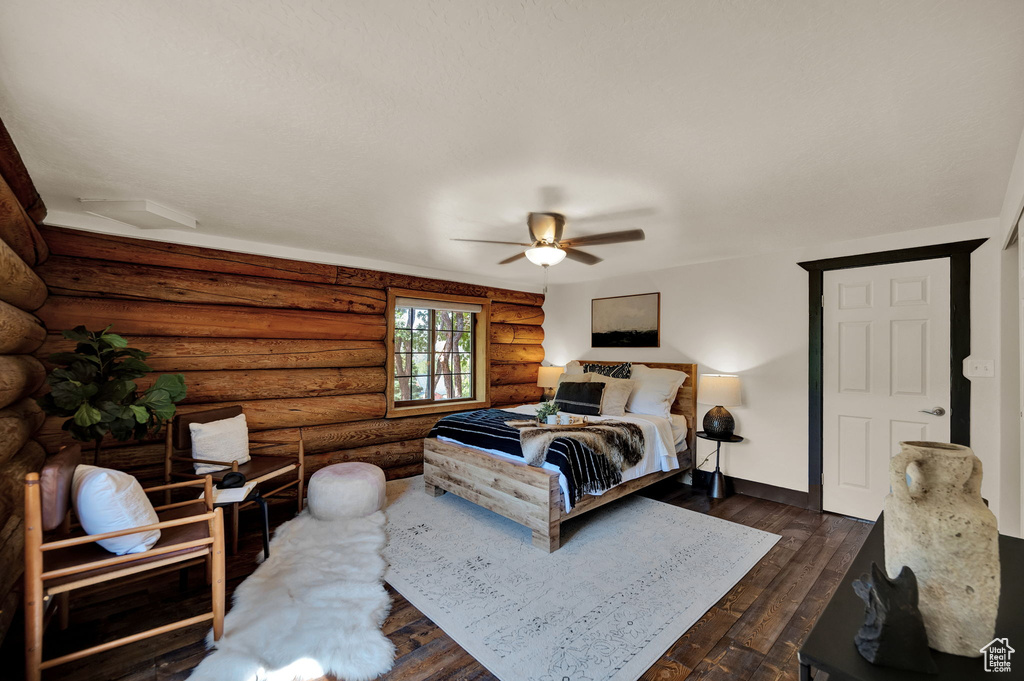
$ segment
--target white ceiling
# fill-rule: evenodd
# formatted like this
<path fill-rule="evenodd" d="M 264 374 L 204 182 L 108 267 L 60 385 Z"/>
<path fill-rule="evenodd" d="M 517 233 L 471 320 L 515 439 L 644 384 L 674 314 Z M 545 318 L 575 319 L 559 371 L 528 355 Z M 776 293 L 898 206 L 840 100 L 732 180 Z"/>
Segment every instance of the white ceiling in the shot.
<path fill-rule="evenodd" d="M 234 239 L 314 251 L 321 260 L 362 264 L 385 260 L 393 270 L 440 269 L 476 279 L 536 287 L 541 270 L 525 261 L 495 268 L 515 247 L 449 243 L 448 236 L 521 241 L 526 211 L 553 207 L 569 213 L 566 236 L 637 227 L 647 230 L 647 242 L 590 249 L 607 260 L 593 268 L 569 261 L 551 269 L 552 282 L 575 281 L 775 249 L 998 216 L 1024 120 L 1024 2 L 1017 0 L 690 1 L 388 0 L 336 2 L 5 0 L 0 6 L 0 109 L 56 222 L 119 230 L 85 214 L 78 198 L 149 199 L 199 219 L 197 232 L 159 232 L 159 238 L 239 246 Z M 572 226 L 571 216 L 644 207 L 656 212 L 640 219 Z M 558 188 L 556 205 L 541 205 L 542 186 Z"/>

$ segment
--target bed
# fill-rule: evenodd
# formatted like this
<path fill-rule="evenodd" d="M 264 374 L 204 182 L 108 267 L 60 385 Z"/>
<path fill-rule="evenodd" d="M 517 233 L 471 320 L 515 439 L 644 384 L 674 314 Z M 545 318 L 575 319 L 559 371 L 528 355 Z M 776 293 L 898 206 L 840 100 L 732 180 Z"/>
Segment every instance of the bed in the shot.
<path fill-rule="evenodd" d="M 694 472 L 695 456 L 697 364 L 637 362 L 652 368 L 670 369 L 686 373 L 689 377 L 679 389 L 671 408 L 671 414 L 685 416 L 686 426 L 685 443 L 677 448 L 678 467 L 670 470 L 659 470 L 624 481 L 599 495 L 583 495 L 571 509 L 567 510 L 558 471 L 529 465 L 524 462 L 441 439 L 427 438 L 424 447 L 424 480 L 426 493 L 436 496 L 449 492 L 510 519 L 531 529 L 533 545 L 551 553 L 560 547 L 560 527 L 562 522 L 578 516 L 638 490 L 668 478 Z M 590 364 L 610 365 L 619 363 L 586 360 Z"/>

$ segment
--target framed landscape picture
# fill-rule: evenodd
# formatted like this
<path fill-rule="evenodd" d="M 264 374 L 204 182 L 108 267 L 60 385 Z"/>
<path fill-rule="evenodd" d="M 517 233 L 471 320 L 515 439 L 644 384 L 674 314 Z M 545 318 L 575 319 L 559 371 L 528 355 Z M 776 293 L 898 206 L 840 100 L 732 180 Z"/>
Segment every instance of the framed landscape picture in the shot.
<path fill-rule="evenodd" d="M 644 294 L 592 299 L 592 347 L 620 347 L 635 348 L 660 347 L 660 293 Z"/>

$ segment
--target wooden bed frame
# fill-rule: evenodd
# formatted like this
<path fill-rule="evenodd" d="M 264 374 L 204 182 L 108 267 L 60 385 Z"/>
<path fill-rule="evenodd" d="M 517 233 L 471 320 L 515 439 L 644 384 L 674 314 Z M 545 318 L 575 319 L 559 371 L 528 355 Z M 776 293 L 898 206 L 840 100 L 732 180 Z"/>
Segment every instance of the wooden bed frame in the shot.
<path fill-rule="evenodd" d="M 689 376 L 680 389 L 672 406 L 671 413 L 685 415 L 687 422 L 687 451 L 680 454 L 681 469 L 666 472 L 660 471 L 621 484 L 598 496 L 585 495 L 570 512 L 566 512 L 556 472 L 500 457 L 483 451 L 432 438 L 426 439 L 424 449 L 424 480 L 426 493 L 436 496 L 449 492 L 506 517 L 531 529 L 533 545 L 552 553 L 559 548 L 561 523 L 664 479 L 694 471 L 696 456 L 695 449 L 697 364 L 642 363 L 652 368 L 666 368 L 685 372 Z M 618 363 L 589 361 L 589 363 L 606 365 Z"/>

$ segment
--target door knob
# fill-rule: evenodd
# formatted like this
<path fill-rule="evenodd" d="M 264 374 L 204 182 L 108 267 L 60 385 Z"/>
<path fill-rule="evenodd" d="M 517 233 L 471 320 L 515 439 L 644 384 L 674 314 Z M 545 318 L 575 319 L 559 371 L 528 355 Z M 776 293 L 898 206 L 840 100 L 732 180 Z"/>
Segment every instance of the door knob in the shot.
<path fill-rule="evenodd" d="M 929 410 L 920 410 L 919 409 L 920 413 L 925 413 L 940 417 L 946 415 L 946 410 L 941 407 L 936 407 Z"/>

